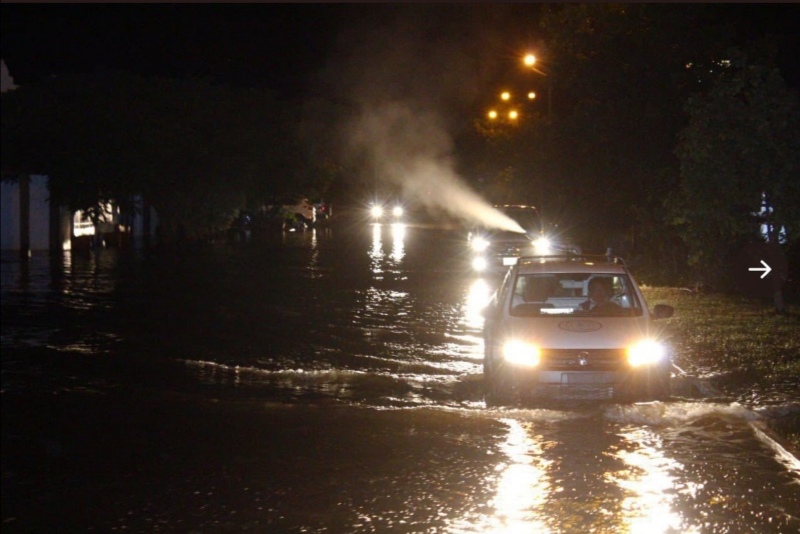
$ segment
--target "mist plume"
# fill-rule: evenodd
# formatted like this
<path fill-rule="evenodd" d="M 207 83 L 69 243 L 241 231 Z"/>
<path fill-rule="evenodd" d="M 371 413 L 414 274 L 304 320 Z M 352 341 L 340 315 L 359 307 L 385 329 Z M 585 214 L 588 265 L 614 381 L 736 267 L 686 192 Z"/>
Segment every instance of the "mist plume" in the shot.
<path fill-rule="evenodd" d="M 426 111 L 413 109 L 410 104 L 401 101 L 382 104 L 359 115 L 349 128 L 349 139 L 354 149 L 363 151 L 368 165 L 364 170 L 380 180 L 401 186 L 404 194 L 422 205 L 431 213 L 440 212 L 465 222 L 512 231 L 525 232 L 516 222 L 494 208 L 465 184 L 455 171 L 455 163 L 452 153 L 452 140 L 434 113 Z"/>
<path fill-rule="evenodd" d="M 496 209 L 467 185 L 457 173 L 452 132 L 453 126 L 470 122 L 469 115 L 480 92 L 482 78 L 489 77 L 486 68 L 500 41 L 495 33 L 486 33 L 486 17 L 498 12 L 477 7 L 467 10 L 454 6 L 424 6 L 375 7 L 374 16 L 341 36 L 338 54 L 328 73 L 340 97 L 351 104 L 354 113 L 340 131 L 347 150 L 368 181 L 400 186 L 405 196 L 422 205 L 429 211 L 483 226 L 521 232 L 525 232 L 517 223 Z"/>

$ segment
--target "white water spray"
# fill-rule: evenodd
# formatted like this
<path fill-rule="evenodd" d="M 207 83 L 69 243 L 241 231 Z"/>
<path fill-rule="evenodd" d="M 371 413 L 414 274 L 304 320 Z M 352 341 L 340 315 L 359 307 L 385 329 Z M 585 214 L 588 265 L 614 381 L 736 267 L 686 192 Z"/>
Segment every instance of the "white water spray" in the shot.
<path fill-rule="evenodd" d="M 461 220 L 491 228 L 524 233 L 524 229 L 515 221 L 493 207 L 467 186 L 455 172 L 452 154 L 452 141 L 433 113 L 415 110 L 407 103 L 393 102 L 366 111 L 352 124 L 349 133 L 353 148 L 366 155 L 369 166 L 368 172 L 383 181 L 401 186 L 405 194 L 422 204 L 431 212 L 442 212 Z"/>

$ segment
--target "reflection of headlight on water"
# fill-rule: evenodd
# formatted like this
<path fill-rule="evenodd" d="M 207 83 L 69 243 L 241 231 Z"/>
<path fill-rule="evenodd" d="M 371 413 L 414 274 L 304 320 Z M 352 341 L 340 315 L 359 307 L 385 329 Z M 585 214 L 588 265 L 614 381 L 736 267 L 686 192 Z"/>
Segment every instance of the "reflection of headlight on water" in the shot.
<path fill-rule="evenodd" d="M 533 244 L 535 253 L 538 255 L 543 255 L 550 254 L 551 250 L 551 243 L 549 239 L 545 237 L 541 237 L 536 239 Z"/>
<path fill-rule="evenodd" d="M 636 344 L 628 349 L 628 362 L 633 367 L 637 367 L 659 363 L 664 357 L 666 352 L 665 346 L 658 342 L 650 340 L 645 340 Z"/>
<path fill-rule="evenodd" d="M 406 225 L 400 222 L 396 222 L 391 224 L 392 235 L 393 239 L 398 240 L 402 240 L 405 238 L 406 230 Z"/>
<path fill-rule="evenodd" d="M 489 242 L 485 239 L 481 237 L 475 237 L 471 243 L 471 247 L 474 251 L 478 252 L 482 252 L 486 250 L 489 246 Z"/>
<path fill-rule="evenodd" d="M 482 271 L 486 269 L 488 264 L 486 259 L 482 257 L 477 257 L 472 260 L 472 266 L 474 270 L 478 271 Z"/>
<path fill-rule="evenodd" d="M 467 325 L 479 328 L 483 327 L 484 320 L 483 311 L 492 299 L 494 293 L 487 281 L 481 278 L 477 278 L 469 287 L 464 309 L 464 315 Z"/>

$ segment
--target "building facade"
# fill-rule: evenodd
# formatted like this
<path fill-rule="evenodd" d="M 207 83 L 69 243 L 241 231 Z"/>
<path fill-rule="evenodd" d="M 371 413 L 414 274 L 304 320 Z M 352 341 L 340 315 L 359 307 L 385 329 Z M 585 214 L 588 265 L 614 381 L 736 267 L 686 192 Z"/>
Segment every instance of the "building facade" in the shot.
<path fill-rule="evenodd" d="M 83 212 L 72 212 L 66 207 L 51 202 L 47 175 L 22 175 L 10 177 L 4 175 L 0 187 L 0 209 L 1 237 L 0 250 L 18 250 L 23 256 L 41 250 L 56 252 L 70 250 L 74 247 L 111 246 L 121 246 L 127 244 L 153 244 L 158 218 L 153 209 L 139 198 L 133 199 L 131 213 L 121 213 L 117 205 L 97 206 L 100 217 L 92 221 Z M 2 92 L 17 89 L 4 61 L 0 60 L 2 79 Z"/>

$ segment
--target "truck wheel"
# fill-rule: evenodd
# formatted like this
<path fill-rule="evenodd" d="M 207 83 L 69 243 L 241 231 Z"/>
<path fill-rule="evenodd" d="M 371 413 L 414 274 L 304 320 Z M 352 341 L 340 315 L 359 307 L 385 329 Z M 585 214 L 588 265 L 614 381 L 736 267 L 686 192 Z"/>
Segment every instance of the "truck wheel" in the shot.
<path fill-rule="evenodd" d="M 484 358 L 484 399 L 487 407 L 493 407 L 504 406 L 510 404 L 512 399 L 512 389 L 501 369 L 498 369 Z"/>
<path fill-rule="evenodd" d="M 648 397 L 657 400 L 664 400 L 669 398 L 671 394 L 670 373 L 660 372 L 651 377 L 651 378 L 648 382 Z"/>

